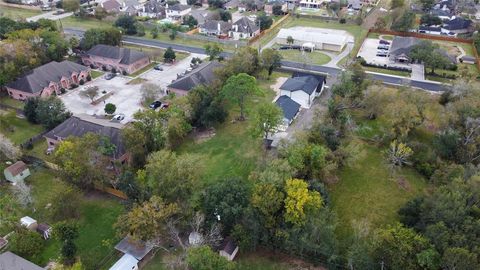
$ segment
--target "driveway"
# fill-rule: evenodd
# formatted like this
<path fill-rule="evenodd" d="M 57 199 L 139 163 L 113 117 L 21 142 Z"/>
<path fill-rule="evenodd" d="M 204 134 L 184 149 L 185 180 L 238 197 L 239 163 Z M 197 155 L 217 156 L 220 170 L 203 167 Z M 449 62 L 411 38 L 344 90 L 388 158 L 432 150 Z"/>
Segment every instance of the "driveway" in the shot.
<path fill-rule="evenodd" d="M 106 103 L 111 103 L 115 104 L 117 108 L 115 114 L 121 113 L 125 115 L 125 119 L 121 123 L 127 123 L 133 119 L 133 114 L 142 108 L 141 101 L 140 85 L 127 85 L 126 83 L 132 79 L 130 78 L 118 76 L 110 80 L 106 80 L 102 77 L 96 79 L 88 84 L 69 91 L 65 94 L 59 96 L 64 103 L 67 109 L 71 111 L 73 114 L 104 115 L 104 108 Z M 113 93 L 105 101 L 93 106 L 90 99 L 81 95 L 81 91 L 90 86 L 99 86 L 99 95 L 97 99 L 103 96 L 102 91 L 106 91 L 108 93 Z"/>
<path fill-rule="evenodd" d="M 67 12 L 62 14 L 56 15 L 54 14 L 58 11 L 50 11 L 52 12 L 43 13 L 39 15 L 38 15 L 25 19 L 29 22 L 35 22 L 39 20 L 40 19 L 59 20 L 70 16 L 74 14 L 71 12 Z"/>
<path fill-rule="evenodd" d="M 416 80 L 425 80 L 424 70 L 425 72 L 424 65 L 422 64 L 412 64 L 410 65 L 412 69 L 411 75 L 411 79 Z"/>

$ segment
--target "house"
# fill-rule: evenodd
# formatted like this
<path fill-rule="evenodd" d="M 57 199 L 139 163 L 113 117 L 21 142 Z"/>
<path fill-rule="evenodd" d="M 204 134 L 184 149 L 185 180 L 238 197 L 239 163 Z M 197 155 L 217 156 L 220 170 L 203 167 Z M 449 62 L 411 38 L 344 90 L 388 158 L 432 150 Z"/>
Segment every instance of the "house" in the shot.
<path fill-rule="evenodd" d="M 77 137 L 81 137 L 88 133 L 93 133 L 102 136 L 107 137 L 114 146 L 115 144 L 115 151 L 113 154 L 112 159 L 122 162 L 126 161 L 128 158 L 125 147 L 122 140 L 121 129 L 123 125 L 114 122 L 106 121 L 89 116 L 83 115 L 79 116 L 72 116 L 56 127 L 44 135 L 49 149 L 55 148 L 56 145 L 63 140 L 71 136 Z"/>
<path fill-rule="evenodd" d="M 224 8 L 228 10 L 235 9 L 237 9 L 239 6 L 241 2 L 240 0 L 231 0 L 229 1 L 224 4 Z"/>
<path fill-rule="evenodd" d="M 107 45 L 100 44 L 95 46 L 85 53 L 82 57 L 82 61 L 84 65 L 92 65 L 96 66 L 101 67 L 106 70 L 115 70 L 124 73 L 133 73 L 142 68 L 150 64 L 150 60 L 148 56 L 144 53 L 136 50 Z"/>
<path fill-rule="evenodd" d="M 231 28 L 231 23 L 222 21 L 213 20 L 209 20 L 204 23 L 200 25 L 199 26 L 199 33 L 201 34 L 219 36 L 228 36 L 228 33 Z"/>
<path fill-rule="evenodd" d="M 432 9 L 430 12 L 431 15 L 439 17 L 442 20 L 450 20 L 454 17 L 454 13 L 447 9 Z"/>
<path fill-rule="evenodd" d="M 222 256 L 226 258 L 227 260 L 232 261 L 235 257 L 238 252 L 239 248 L 233 240 L 229 237 L 227 237 L 223 242 L 221 247 L 219 251 L 220 256 Z"/>
<path fill-rule="evenodd" d="M 90 68 L 81 65 L 76 63 L 65 60 L 66 61 L 58 62 L 53 61 L 32 70 L 6 85 L 7 93 L 13 98 L 19 100 L 25 100 L 30 97 L 35 97 L 39 96 L 43 97 L 47 97 L 55 93 L 58 95 L 62 93 L 65 89 L 70 88 L 81 81 L 86 81 L 90 79 Z"/>
<path fill-rule="evenodd" d="M 165 17 L 165 8 L 161 1 L 157 0 L 150 0 L 139 10 L 138 15 L 142 17 L 146 17 L 160 19 Z"/>
<path fill-rule="evenodd" d="M 313 43 L 316 49 L 321 50 L 327 50 L 332 51 L 341 52 L 346 45 L 350 42 L 353 42 L 353 37 L 347 32 L 343 30 L 338 30 L 321 28 L 303 27 L 293 27 L 291 28 L 282 28 L 277 35 L 276 39 L 276 43 L 284 45 L 288 45 L 288 37 L 292 37 L 294 41 L 293 45 L 299 45 L 301 46 L 306 43 Z"/>
<path fill-rule="evenodd" d="M 260 0 L 243 0 L 245 1 L 240 1 L 240 2 L 237 7 L 239 12 L 254 11 L 255 11 L 263 10 L 265 5 L 264 1 Z"/>
<path fill-rule="evenodd" d="M 299 104 L 304 108 L 310 108 L 313 103 L 313 100 L 322 93 L 326 80 L 325 76 L 302 73 L 294 73 L 293 76 L 283 83 L 280 87 L 280 96 L 286 96 L 290 98 Z"/>
<path fill-rule="evenodd" d="M 38 1 L 36 0 L 21 0 L 20 3 L 26 5 L 33 5 L 38 3 Z"/>
<path fill-rule="evenodd" d="M 285 13 L 288 11 L 288 4 L 286 1 L 280 0 L 275 0 L 277 1 L 272 1 L 265 4 L 264 10 L 267 15 L 273 15 L 273 11 L 274 7 L 279 6 L 282 12 Z"/>
<path fill-rule="evenodd" d="M 348 0 L 348 4 L 347 6 L 349 11 L 358 11 L 362 8 L 363 4 L 364 3 L 360 0 Z"/>
<path fill-rule="evenodd" d="M 215 13 L 209 10 L 195 9 L 190 12 L 190 15 L 196 19 L 198 23 L 198 25 L 204 24 L 206 21 L 211 20 L 215 17 Z"/>
<path fill-rule="evenodd" d="M 221 67 L 223 65 L 216 61 L 210 62 L 205 62 L 188 74 L 183 77 L 177 79 L 167 86 L 167 93 L 174 93 L 178 95 L 183 96 L 187 94 L 191 90 L 197 86 L 202 85 L 207 85 L 212 84 L 215 80 L 215 70 Z"/>
<path fill-rule="evenodd" d="M 472 21 L 468 19 L 466 19 L 459 17 L 454 17 L 454 18 L 444 23 L 442 27 L 442 33 L 447 33 L 461 34 L 468 33 L 473 31 L 473 28 Z"/>
<path fill-rule="evenodd" d="M 139 262 L 136 258 L 129 254 L 124 254 L 113 266 L 108 269 L 111 270 L 138 270 L 138 262 Z"/>
<path fill-rule="evenodd" d="M 37 225 L 36 231 L 46 240 L 48 240 L 50 238 L 52 231 L 52 230 L 51 226 L 45 223 L 41 223 Z"/>
<path fill-rule="evenodd" d="M 301 105 L 289 97 L 285 95 L 279 97 L 278 98 L 275 102 L 276 105 L 282 110 L 283 114 L 283 119 L 282 123 L 279 127 L 279 130 L 284 131 L 286 130 L 296 117 L 300 111 Z"/>
<path fill-rule="evenodd" d="M 139 13 L 137 12 L 142 9 L 142 5 L 136 0 L 119 0 L 121 6 L 119 11 L 130 16 L 135 16 Z"/>
<path fill-rule="evenodd" d="M 191 6 L 179 4 L 171 5 L 166 4 L 165 9 L 166 7 L 166 18 L 175 21 L 182 21 L 185 16 L 191 13 Z"/>
<path fill-rule="evenodd" d="M 418 33 L 421 33 L 433 35 L 440 35 L 442 34 L 442 30 L 441 27 L 427 26 L 420 26 L 418 30 Z"/>
<path fill-rule="evenodd" d="M 45 269 L 41 267 L 15 254 L 9 251 L 8 251 L 1 254 L 0 255 L 0 269 L 5 270 L 43 270 Z"/>
<path fill-rule="evenodd" d="M 245 17 L 242 17 L 234 23 L 233 22 L 232 27 L 229 33 L 229 37 L 235 40 L 244 39 L 249 39 L 256 36 L 260 34 L 260 27 L 254 22 Z"/>
<path fill-rule="evenodd" d="M 17 161 L 17 162 L 4 169 L 4 175 L 7 181 L 8 181 L 15 184 L 16 183 L 22 181 L 27 177 L 31 175 L 29 169 L 26 164 L 22 161 Z"/>
<path fill-rule="evenodd" d="M 391 43 L 390 50 L 390 59 L 395 62 L 405 63 L 409 63 L 411 60 L 409 56 L 410 51 L 414 48 L 414 46 L 419 44 L 419 40 L 413 37 L 405 37 L 395 36 Z"/>
<path fill-rule="evenodd" d="M 20 218 L 20 224 L 29 230 L 34 231 L 36 231 L 38 224 L 36 220 L 28 216 L 27 216 Z"/>
<path fill-rule="evenodd" d="M 301 0 L 299 4 L 299 5 L 301 8 L 316 9 L 320 9 L 322 5 L 327 1 L 324 0 Z"/>
<path fill-rule="evenodd" d="M 108 13 L 116 13 L 120 12 L 121 6 L 121 5 L 118 1 L 114 0 L 108 0 L 106 1 L 101 3 L 100 6 Z"/>

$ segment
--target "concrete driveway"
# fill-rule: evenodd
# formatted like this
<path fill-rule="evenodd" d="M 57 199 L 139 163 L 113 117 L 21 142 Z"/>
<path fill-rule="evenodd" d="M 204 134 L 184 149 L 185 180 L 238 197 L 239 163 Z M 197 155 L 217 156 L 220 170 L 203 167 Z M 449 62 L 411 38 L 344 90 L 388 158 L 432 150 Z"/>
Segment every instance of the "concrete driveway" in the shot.
<path fill-rule="evenodd" d="M 111 103 L 115 104 L 117 108 L 114 114 L 124 114 L 125 118 L 121 123 L 127 123 L 133 119 L 133 114 L 142 108 L 141 101 L 140 85 L 127 85 L 126 83 L 132 79 L 120 76 L 118 76 L 110 80 L 106 80 L 102 77 L 96 79 L 88 84 L 69 91 L 66 94 L 59 96 L 64 103 L 67 109 L 71 111 L 74 114 L 103 115 L 105 114 L 104 109 L 106 103 Z M 99 86 L 99 95 L 97 99 L 104 95 L 100 92 L 105 91 L 108 93 L 113 93 L 105 101 L 93 106 L 90 99 L 81 95 L 81 91 L 90 86 Z"/>

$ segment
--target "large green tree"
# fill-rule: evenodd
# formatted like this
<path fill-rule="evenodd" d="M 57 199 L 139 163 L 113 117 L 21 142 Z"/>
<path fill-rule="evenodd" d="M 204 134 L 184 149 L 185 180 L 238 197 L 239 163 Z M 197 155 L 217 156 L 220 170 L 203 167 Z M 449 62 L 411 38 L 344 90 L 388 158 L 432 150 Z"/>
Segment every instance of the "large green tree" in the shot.
<path fill-rule="evenodd" d="M 267 48 L 262 51 L 261 55 L 261 59 L 262 65 L 268 72 L 269 76 L 270 76 L 275 68 L 280 68 L 281 64 L 282 57 L 279 52 L 270 48 Z"/>
<path fill-rule="evenodd" d="M 93 28 L 86 31 L 83 38 L 81 42 L 81 47 L 85 50 L 87 50 L 94 46 L 98 44 L 102 44 L 114 46 L 119 46 L 122 38 L 122 34 L 120 30 L 115 28 L 111 27 L 109 28 Z"/>
<path fill-rule="evenodd" d="M 439 50 L 439 46 L 430 41 L 421 41 L 419 44 L 414 46 L 411 51 L 409 55 L 412 58 L 423 62 L 425 66 L 431 69 L 431 73 L 434 74 L 436 68 L 442 68 L 446 67 L 449 63 L 447 57 L 442 54 Z"/>
<path fill-rule="evenodd" d="M 256 137 L 261 137 L 265 140 L 267 139 L 277 131 L 279 127 L 282 123 L 283 118 L 283 114 L 280 108 L 274 103 L 269 102 L 267 103 L 263 103 L 258 106 L 254 114 L 251 130 L 252 135 Z"/>
<path fill-rule="evenodd" d="M 186 260 L 189 267 L 189 269 L 196 270 L 206 270 L 204 269 L 213 270 L 231 270 L 235 269 L 234 263 L 230 262 L 225 258 L 221 256 L 217 253 L 213 251 L 210 247 L 206 246 L 201 246 L 199 247 L 193 247 L 188 249 L 187 256 Z"/>
<path fill-rule="evenodd" d="M 244 73 L 239 73 L 241 74 L 231 76 L 226 82 L 222 89 L 222 94 L 225 98 L 231 102 L 236 104 L 240 109 L 240 115 L 239 119 L 244 121 L 245 117 L 245 109 L 246 103 L 252 96 L 260 94 L 261 90 L 257 86 L 255 77 L 249 75 Z"/>
<path fill-rule="evenodd" d="M 72 115 L 66 108 L 62 101 L 58 98 L 54 96 L 51 96 L 47 98 L 41 98 L 38 103 L 37 107 L 35 111 L 37 121 L 48 129 L 52 129 L 63 122 Z"/>

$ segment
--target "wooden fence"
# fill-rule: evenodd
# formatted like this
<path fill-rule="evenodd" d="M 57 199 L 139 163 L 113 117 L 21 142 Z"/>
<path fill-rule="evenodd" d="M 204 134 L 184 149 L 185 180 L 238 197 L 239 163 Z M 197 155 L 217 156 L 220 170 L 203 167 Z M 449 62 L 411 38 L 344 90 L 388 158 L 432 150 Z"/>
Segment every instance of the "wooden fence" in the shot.
<path fill-rule="evenodd" d="M 104 186 L 99 184 L 95 184 L 94 187 L 96 189 L 107 193 L 117 197 L 121 199 L 127 200 L 128 199 L 127 195 L 123 192 L 119 190 L 110 187 L 106 187 Z"/>
<path fill-rule="evenodd" d="M 248 41 L 248 45 L 252 45 L 252 44 L 260 39 L 264 36 L 268 34 L 273 31 L 286 20 L 290 17 L 290 14 L 287 14 L 279 20 L 274 23 L 270 28 L 263 31 L 258 35 L 252 38 Z"/>
<path fill-rule="evenodd" d="M 443 41 L 452 42 L 463 43 L 471 45 L 476 62 L 475 61 L 477 68 L 480 72 L 480 60 L 478 52 L 473 40 L 469 39 L 454 37 L 442 36 L 425 34 L 413 32 L 402 32 L 387 30 L 373 29 L 369 29 L 368 33 L 374 33 L 387 35 L 391 35 L 407 37 L 414 37 L 424 39 Z"/>

